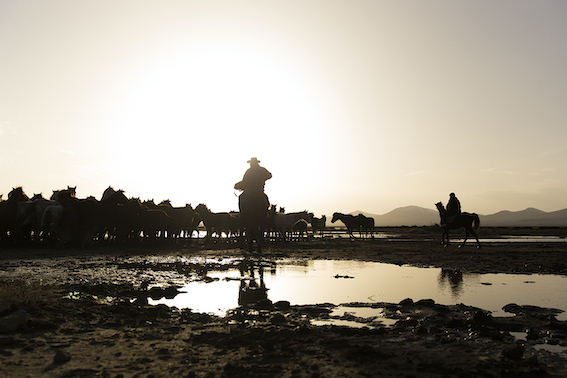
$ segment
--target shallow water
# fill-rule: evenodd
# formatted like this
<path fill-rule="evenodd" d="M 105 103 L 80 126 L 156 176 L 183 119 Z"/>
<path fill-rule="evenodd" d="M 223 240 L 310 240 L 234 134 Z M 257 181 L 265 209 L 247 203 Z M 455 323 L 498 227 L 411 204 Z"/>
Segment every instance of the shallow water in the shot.
<path fill-rule="evenodd" d="M 208 282 L 190 282 L 181 289 L 182 293 L 172 299 L 150 300 L 151 304 L 161 303 L 180 308 L 190 308 L 197 312 L 205 312 L 223 315 L 230 309 L 238 306 L 241 286 L 253 283 L 267 287 L 267 297 L 273 302 L 287 300 L 293 305 L 328 303 L 337 305 L 355 302 L 373 303 L 378 302 L 397 303 L 406 298 L 418 299 L 433 299 L 436 303 L 449 305 L 461 303 L 491 311 L 494 316 L 514 316 L 503 311 L 502 307 L 510 303 L 560 309 L 567 311 L 567 277 L 555 275 L 485 274 L 463 273 L 435 268 L 421 268 L 369 262 L 326 260 L 285 260 L 274 263 L 254 261 L 254 269 L 242 271 L 236 268 L 221 272 L 208 272 Z M 340 307 L 334 311 L 361 312 L 361 308 Z M 567 320 L 567 312 L 557 315 L 557 320 Z"/>

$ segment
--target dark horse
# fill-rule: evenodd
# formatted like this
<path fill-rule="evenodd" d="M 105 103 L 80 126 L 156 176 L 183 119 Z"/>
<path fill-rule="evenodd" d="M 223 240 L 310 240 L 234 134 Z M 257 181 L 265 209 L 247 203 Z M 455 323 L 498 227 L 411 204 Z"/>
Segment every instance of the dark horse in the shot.
<path fill-rule="evenodd" d="M 253 242 L 255 239 L 257 246 L 257 250 L 260 254 L 262 248 L 263 236 L 263 232 L 267 225 L 269 202 L 265 194 L 260 191 L 250 191 L 241 195 L 239 206 L 241 224 L 244 230 L 245 237 L 247 241 L 249 252 L 253 252 Z"/>
<path fill-rule="evenodd" d="M 453 221 L 449 224 L 441 225 L 443 231 L 442 236 L 442 243 L 446 248 L 449 244 L 449 230 L 456 229 L 465 228 L 465 238 L 462 245 L 459 246 L 459 248 L 465 245 L 470 233 L 474 236 L 477 242 L 477 248 L 479 248 L 480 244 L 479 240 L 475 231 L 480 227 L 480 221 L 479 216 L 475 213 L 468 213 L 464 212 L 457 215 Z M 442 202 L 437 202 L 436 206 L 442 219 L 444 219 L 443 215 L 446 211 L 445 207 L 443 206 Z"/>

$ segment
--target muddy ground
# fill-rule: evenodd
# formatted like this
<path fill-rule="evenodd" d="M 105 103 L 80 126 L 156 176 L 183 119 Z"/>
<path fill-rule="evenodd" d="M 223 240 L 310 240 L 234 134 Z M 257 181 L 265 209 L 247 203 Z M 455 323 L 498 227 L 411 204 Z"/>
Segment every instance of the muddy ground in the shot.
<path fill-rule="evenodd" d="M 220 242 L 204 247 L 202 239 L 184 246 L 96 246 L 86 249 L 0 248 L 0 376 L 7 377 L 218 377 L 330 377 L 334 376 L 405 377 L 567 377 L 567 353 L 542 350 L 536 346 L 543 344 L 567 346 L 567 322 L 556 320 L 557 310 L 509 305 L 506 310 L 516 316 L 498 318 L 482 310 L 464 305 L 444 306 L 423 298 L 411 298 L 398 303 L 370 303 L 357 305 L 383 308 L 387 317 L 397 320 L 396 325 L 355 328 L 311 325 L 311 321 L 328 318 L 334 304 L 295 306 L 283 301 L 275 303 L 266 300 L 242 306 L 221 317 L 162 306 L 147 306 L 145 299 L 153 295 L 168 295 L 176 283 L 207 279 L 207 271 L 227 268 L 222 257 L 270 261 L 286 258 L 319 259 L 346 259 L 440 267 L 464 272 L 541 273 L 567 275 L 567 243 L 529 242 L 523 243 L 485 242 L 479 250 L 473 242 L 463 248 L 452 245 L 445 249 L 439 245 L 439 234 L 435 228 L 383 228 L 388 237 L 365 240 L 331 239 L 269 244 L 261 257 L 244 253 L 237 245 Z M 565 238 L 567 230 L 560 228 L 519 229 L 515 228 L 484 228 L 481 238 L 498 238 L 504 235 L 549 235 Z M 526 340 L 514 338 L 515 332 L 523 332 Z M 208 257 L 204 261 L 193 257 Z"/>

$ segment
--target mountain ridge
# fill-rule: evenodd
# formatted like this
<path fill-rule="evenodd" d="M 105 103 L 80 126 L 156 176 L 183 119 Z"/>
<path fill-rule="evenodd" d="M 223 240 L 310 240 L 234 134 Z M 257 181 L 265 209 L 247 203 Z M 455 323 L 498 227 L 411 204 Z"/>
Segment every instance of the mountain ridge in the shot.
<path fill-rule="evenodd" d="M 503 210 L 493 214 L 485 215 L 479 214 L 480 222 L 481 226 L 496 227 L 567 227 L 567 208 L 560 210 L 550 212 L 546 212 L 532 207 L 519 211 L 513 211 Z M 380 227 L 413 226 L 430 226 L 439 224 L 439 215 L 438 211 L 413 205 L 399 207 L 385 214 L 374 214 L 359 210 L 348 213 L 354 215 L 361 214 L 375 219 L 375 226 Z M 331 224 L 328 219 L 328 225 L 333 226 L 338 224 Z"/>

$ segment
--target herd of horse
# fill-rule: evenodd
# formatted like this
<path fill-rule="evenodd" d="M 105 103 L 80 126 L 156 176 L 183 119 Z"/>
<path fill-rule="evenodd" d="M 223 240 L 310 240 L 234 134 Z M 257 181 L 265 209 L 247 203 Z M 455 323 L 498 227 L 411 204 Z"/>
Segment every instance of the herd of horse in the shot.
<path fill-rule="evenodd" d="M 318 218 L 308 211 L 286 213 L 284 208 L 272 205 L 267 210 L 265 206 L 247 207 L 237 212 L 211 212 L 204 203 L 193 208 L 189 203 L 183 207 L 173 207 L 168 199 L 157 204 L 152 200 L 142 201 L 138 198 L 128 198 L 123 190 L 118 190 L 108 187 L 99 200 L 92 196 L 82 199 L 76 198 L 76 186 L 54 191 L 48 200 L 38 193 L 29 198 L 20 186 L 10 192 L 6 200 L 0 200 L 0 246 L 11 245 L 45 244 L 51 246 L 85 246 L 100 242 L 114 242 L 118 243 L 137 242 L 151 243 L 163 241 L 178 242 L 191 242 L 202 224 L 206 232 L 204 239 L 205 245 L 220 239 L 246 240 L 251 251 L 255 241 L 259 252 L 264 241 L 291 240 L 295 234 L 299 237 L 307 236 L 309 224 L 312 235 L 319 234 L 323 238 L 326 225 L 326 216 Z M 360 235 L 373 236 L 374 222 L 372 218 L 335 213 L 331 222 L 341 220 L 345 225 L 350 237 L 355 238 L 353 232 L 359 231 Z"/>
<path fill-rule="evenodd" d="M 326 215 L 318 218 L 308 211 L 286 213 L 284 208 L 271 205 L 267 210 L 264 203 L 251 201 L 238 212 L 211 212 L 204 203 L 193 208 L 189 203 L 183 207 L 173 207 L 168 199 L 156 204 L 152 200 L 142 201 L 138 198 L 128 198 L 123 191 L 108 187 L 99 200 L 92 196 L 82 199 L 76 198 L 76 186 L 54 191 L 48 200 L 38 193 L 30 199 L 19 186 L 10 192 L 6 200 L 0 199 L 0 246 L 15 245 L 44 244 L 50 246 L 85 246 L 100 242 L 133 243 L 139 242 L 152 243 L 166 241 L 178 243 L 191 243 L 194 234 L 198 235 L 201 222 L 206 232 L 204 239 L 205 246 L 220 239 L 246 241 L 249 250 L 253 251 L 255 241 L 257 251 L 261 252 L 263 243 L 271 241 L 288 241 L 297 235 L 297 239 L 308 235 L 309 225 L 313 235 L 324 237 L 327 222 Z M 362 215 L 343 214 L 335 212 L 330 223 L 339 221 L 343 223 L 350 238 L 356 238 L 355 233 L 361 238 L 374 238 L 375 219 Z M 452 225 L 443 225 L 443 244 L 448 245 L 448 229 L 465 227 L 467 237 L 471 234 L 478 240 L 475 231 L 479 226 L 478 215 L 464 213 Z M 440 214 L 444 211 L 443 204 L 437 203 Z"/>

